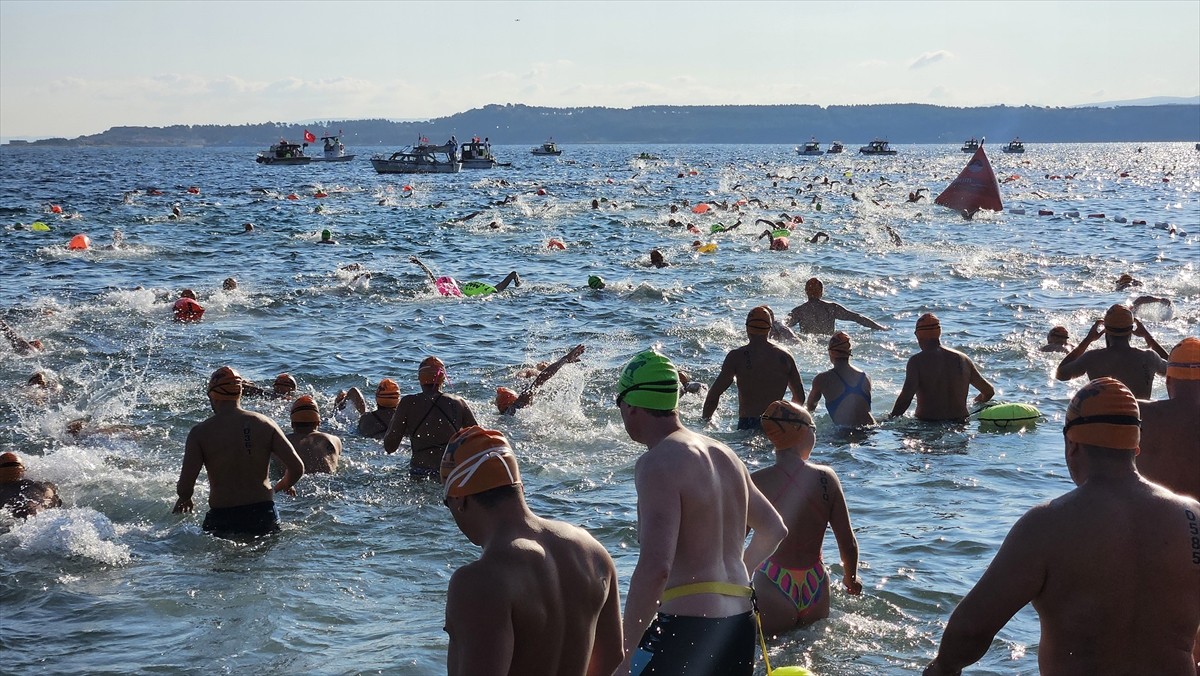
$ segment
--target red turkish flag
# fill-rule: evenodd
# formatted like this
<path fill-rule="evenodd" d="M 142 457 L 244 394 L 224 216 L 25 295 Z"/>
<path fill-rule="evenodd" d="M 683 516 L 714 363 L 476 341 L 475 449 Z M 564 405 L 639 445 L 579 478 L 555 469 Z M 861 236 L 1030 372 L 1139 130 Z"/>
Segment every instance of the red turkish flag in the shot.
<path fill-rule="evenodd" d="M 316 141 L 316 137 L 310 132 L 306 129 L 304 132 L 304 138 L 305 142 L 312 143 Z"/>

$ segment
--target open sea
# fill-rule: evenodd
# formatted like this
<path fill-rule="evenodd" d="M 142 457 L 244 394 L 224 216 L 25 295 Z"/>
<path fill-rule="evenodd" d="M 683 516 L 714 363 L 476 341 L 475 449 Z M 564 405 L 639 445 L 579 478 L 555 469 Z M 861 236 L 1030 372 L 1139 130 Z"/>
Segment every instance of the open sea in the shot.
<path fill-rule="evenodd" d="M 699 381 L 712 382 L 727 351 L 744 343 L 747 309 L 766 302 L 781 316 L 804 300 L 804 280 L 819 275 L 830 299 L 895 329 L 875 332 L 848 322 L 856 364 L 873 377 L 875 417 L 886 417 L 902 384 L 916 317 L 931 310 L 942 319 L 944 343 L 967 353 L 998 390 L 997 400 L 1034 403 L 1046 419 L 1032 430 L 1004 433 L 901 419 L 849 437 L 836 434 L 821 404 L 814 461 L 832 465 L 841 477 L 861 550 L 862 596 L 850 597 L 834 584 L 831 618 L 771 642 L 773 665 L 802 664 L 823 675 L 918 673 L 933 655 L 951 609 L 980 576 L 1012 524 L 1028 508 L 1073 488 L 1063 460 L 1061 428 L 1066 401 L 1084 381 L 1054 381 L 1059 355 L 1039 352 L 1049 327 L 1062 323 L 1076 343 L 1108 306 L 1145 294 L 1172 298 L 1174 311 L 1141 317 L 1166 350 L 1198 329 L 1200 301 L 1200 153 L 1190 144 L 1029 144 L 1025 155 L 990 154 L 1008 211 L 965 220 L 926 201 L 906 203 L 909 191 L 941 192 L 970 158 L 953 145 L 899 145 L 896 157 L 833 156 L 801 157 L 784 145 L 567 145 L 559 158 L 531 157 L 528 147 L 493 147 L 507 167 L 449 175 L 379 176 L 362 148 L 356 161 L 294 167 L 257 165 L 254 149 L 0 148 L 0 316 L 22 336 L 43 340 L 46 351 L 25 357 L 0 343 L 0 450 L 22 453 L 31 478 L 57 482 L 65 505 L 23 522 L 0 518 L 0 673 L 436 674 L 445 672 L 444 602 L 450 573 L 479 555 L 441 505 L 440 487 L 407 481 L 407 445 L 393 456 L 353 432 L 356 417 L 330 410 L 336 391 L 357 385 L 370 395 L 385 376 L 414 392 L 418 361 L 433 353 L 448 363 L 449 391 L 467 398 L 482 424 L 504 430 L 517 450 L 533 511 L 586 527 L 614 556 L 623 594 L 638 557 L 633 464 L 644 448 L 628 440 L 613 402 L 618 371 L 632 354 L 655 345 Z M 204 387 L 209 372 L 227 363 L 261 385 L 288 371 L 322 408 L 325 429 L 345 439 L 343 466 L 336 475 L 306 476 L 296 497 L 278 496 L 284 531 L 264 541 L 238 545 L 200 531 L 208 487 L 200 477 L 195 515 L 171 515 L 186 434 L 210 413 Z M 1038 620 L 1027 606 L 1000 632 L 973 674 L 1037 674 Z M 581 363 L 567 366 L 516 418 L 500 418 L 491 402 L 497 385 L 521 390 L 520 369 L 561 355 L 578 342 L 588 346 Z M 408 258 L 416 254 L 439 274 L 494 283 L 516 269 L 524 285 L 487 298 L 443 299 Z M 730 389 L 708 433 L 732 446 L 752 469 L 773 460 L 766 439 L 736 431 L 736 391 Z M 828 243 L 795 236 L 790 251 L 771 252 L 753 221 L 800 214 L 799 234 L 828 233 Z M 790 348 L 806 383 L 828 367 L 824 337 L 804 337 Z M 742 211 L 679 212 L 703 234 L 668 225 L 670 204 L 742 200 Z M 207 312 L 197 325 L 172 322 L 170 306 L 184 286 L 194 289 Z M 31 397 L 24 381 L 43 369 L 63 386 L 45 402 Z M 287 426 L 287 403 L 248 399 L 246 405 Z M 699 429 L 702 397 L 688 394 L 680 403 L 684 423 Z M 838 549 L 829 535 L 824 558 L 840 581 Z M 69 251 L 66 244 L 77 232 L 90 235 L 92 250 Z M 1143 281 L 1140 289 L 1114 291 L 1122 272 Z M 373 273 L 367 283 L 338 268 L 354 262 Z M 671 267 L 649 267 L 648 252 L 661 248 Z M 739 220 L 740 229 L 710 235 L 711 225 Z M 89 419 L 79 438 L 66 433 L 67 422 Z M 694 240 L 717 243 L 713 253 L 694 253 Z M 594 273 L 609 284 L 597 292 L 585 282 Z M 316 244 L 325 228 L 339 245 Z M 220 290 L 231 275 L 241 287 Z"/>

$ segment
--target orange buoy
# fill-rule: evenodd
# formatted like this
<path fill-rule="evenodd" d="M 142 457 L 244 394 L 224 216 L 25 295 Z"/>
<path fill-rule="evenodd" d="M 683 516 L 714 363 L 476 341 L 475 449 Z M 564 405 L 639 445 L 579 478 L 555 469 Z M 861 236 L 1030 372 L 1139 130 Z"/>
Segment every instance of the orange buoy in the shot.
<path fill-rule="evenodd" d="M 299 196 L 295 193 L 291 193 L 287 195 L 286 199 L 291 200 L 298 200 Z"/>
<path fill-rule="evenodd" d="M 328 197 L 328 194 L 322 191 L 317 191 L 314 195 L 313 194 L 314 198 L 323 198 Z"/>
<path fill-rule="evenodd" d="M 198 194 L 200 193 L 200 189 L 196 186 L 192 186 L 187 189 L 188 194 Z"/>
<path fill-rule="evenodd" d="M 182 322 L 192 322 L 199 321 L 205 312 L 205 308 L 192 298 L 184 297 L 177 300 L 173 306 L 173 312 L 175 321 Z"/>
<path fill-rule="evenodd" d="M 73 250 L 87 250 L 90 246 L 90 239 L 86 234 L 80 233 L 72 237 L 68 244 L 68 249 Z"/>
<path fill-rule="evenodd" d="M 607 178 L 605 183 L 612 184 L 614 183 L 613 179 L 609 178 Z"/>
<path fill-rule="evenodd" d="M 50 209 L 51 213 L 58 214 L 62 214 L 62 209 L 59 205 L 51 204 Z"/>
<path fill-rule="evenodd" d="M 698 171 L 693 169 L 688 172 L 689 177 L 690 176 L 696 176 L 700 173 Z"/>
<path fill-rule="evenodd" d="M 700 203 L 692 208 L 692 212 L 696 214 L 703 214 L 708 212 L 712 207 L 707 203 Z"/>
<path fill-rule="evenodd" d="M 548 241 L 547 246 L 548 248 L 560 250 L 565 250 L 566 246 L 560 239 L 553 238 Z"/>
<path fill-rule="evenodd" d="M 535 193 L 539 196 L 544 196 L 548 194 L 544 188 L 539 188 Z"/>
<path fill-rule="evenodd" d="M 410 192 L 414 190 L 413 186 L 407 184 L 403 186 L 402 186 L 401 190 L 404 191 L 408 191 Z"/>

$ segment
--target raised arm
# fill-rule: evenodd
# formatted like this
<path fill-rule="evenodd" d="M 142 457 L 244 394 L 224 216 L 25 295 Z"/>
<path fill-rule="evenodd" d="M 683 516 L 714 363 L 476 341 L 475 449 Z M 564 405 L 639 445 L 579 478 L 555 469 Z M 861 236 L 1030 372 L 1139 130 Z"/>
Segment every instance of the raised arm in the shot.
<path fill-rule="evenodd" d="M 567 363 L 577 362 L 585 349 L 585 345 L 581 344 L 576 346 L 565 355 L 541 371 L 535 379 L 518 398 L 511 408 L 515 409 L 525 407 L 531 402 L 534 392 L 553 376 Z"/>
<path fill-rule="evenodd" d="M 835 311 L 835 318 L 840 320 L 853 321 L 863 326 L 876 330 L 890 330 L 889 328 L 879 324 L 873 320 L 863 315 L 848 309 L 841 305 L 834 303 Z"/>
<path fill-rule="evenodd" d="M 344 410 L 347 401 L 352 404 L 360 415 L 365 414 L 367 406 L 364 398 L 360 390 L 356 387 L 352 387 L 346 391 L 339 391 L 335 398 L 334 405 L 339 410 Z"/>
<path fill-rule="evenodd" d="M 1161 370 L 1158 371 L 1159 375 L 1165 375 L 1166 364 L 1165 363 L 1169 358 L 1169 354 L 1152 336 L 1140 320 L 1135 320 L 1135 328 L 1132 335 L 1142 337 L 1145 341 L 1147 346 L 1162 358 Z"/>
<path fill-rule="evenodd" d="M 1088 346 L 1102 335 L 1100 328 L 1103 324 L 1103 320 L 1097 320 L 1086 335 L 1075 348 L 1070 351 L 1061 361 L 1056 370 L 1055 378 L 1060 381 L 1067 381 L 1086 374 L 1086 364 L 1078 359 L 1086 352 Z"/>
<path fill-rule="evenodd" d="M 413 263 L 419 266 L 427 275 L 430 281 L 431 282 L 435 282 L 436 278 L 432 272 L 420 259 L 415 256 L 411 256 L 409 260 Z"/>

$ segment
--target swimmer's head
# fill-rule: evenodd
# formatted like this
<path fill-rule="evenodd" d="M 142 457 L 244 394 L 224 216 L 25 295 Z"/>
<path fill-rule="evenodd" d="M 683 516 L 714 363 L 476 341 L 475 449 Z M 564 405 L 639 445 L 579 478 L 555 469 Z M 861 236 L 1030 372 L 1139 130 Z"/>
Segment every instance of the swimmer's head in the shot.
<path fill-rule="evenodd" d="M 1193 337 L 1188 337 L 1183 340 L 1172 349 L 1169 356 L 1166 376 L 1173 380 L 1180 380 L 1195 381 L 1200 380 L 1200 339 Z"/>
<path fill-rule="evenodd" d="M 252 232 L 254 229 L 254 225 L 248 222 L 243 224 L 244 232 Z"/>
<path fill-rule="evenodd" d="M 195 292 L 189 288 L 184 288 L 180 293 L 180 298 L 189 298 L 195 300 L 197 299 Z"/>
<path fill-rule="evenodd" d="M 24 476 L 25 468 L 19 457 L 14 453 L 10 452 L 6 452 L 0 455 L 0 484 L 19 482 Z"/>
<path fill-rule="evenodd" d="M 845 333 L 839 331 L 832 336 L 828 343 L 828 352 L 831 359 L 836 359 L 843 358 L 848 359 L 852 353 L 852 347 L 850 337 Z"/>
<path fill-rule="evenodd" d="M 436 357 L 430 356 L 423 360 L 420 365 L 418 371 L 418 379 L 421 385 L 430 385 L 441 386 L 446 377 L 446 371 L 444 363 Z"/>
<path fill-rule="evenodd" d="M 400 390 L 398 384 L 393 380 L 389 378 L 383 378 L 378 385 L 375 396 L 377 407 L 382 408 L 397 408 L 400 398 Z"/>
<path fill-rule="evenodd" d="M 1134 318 L 1131 310 L 1125 306 L 1120 304 L 1114 304 L 1107 311 L 1104 318 L 1105 333 L 1114 336 L 1127 336 L 1132 333 L 1134 326 Z"/>
<path fill-rule="evenodd" d="M 1069 332 L 1064 326 L 1055 326 L 1048 332 L 1048 343 L 1053 344 L 1065 344 L 1069 337 Z"/>
<path fill-rule="evenodd" d="M 919 341 L 940 338 L 941 332 L 940 321 L 933 313 L 926 313 L 919 318 L 916 323 L 915 333 Z"/>
<path fill-rule="evenodd" d="M 273 389 L 276 394 L 287 394 L 295 391 L 298 386 L 297 382 L 294 377 L 287 373 L 280 373 L 273 382 Z"/>
<path fill-rule="evenodd" d="M 772 314 L 769 308 L 765 305 L 760 305 L 750 310 L 746 319 L 746 330 L 748 335 L 753 336 L 766 336 L 770 333 L 773 322 Z"/>
<path fill-rule="evenodd" d="M 27 385 L 45 388 L 49 387 L 44 372 L 38 371 L 31 376 L 27 382 Z"/>
<path fill-rule="evenodd" d="M 1137 400 L 1127 387 L 1117 380 L 1109 377 L 1102 377 L 1091 381 L 1076 393 L 1068 405 L 1064 433 L 1067 440 L 1080 444 L 1114 449 L 1136 451 L 1139 445 L 1141 424 Z"/>
<path fill-rule="evenodd" d="M 666 357 L 652 350 L 648 350 L 634 356 L 624 367 L 619 377 L 617 403 L 624 401 L 630 406 L 653 410 L 672 411 L 677 407 L 679 392 L 679 382 L 677 369 Z"/>
<path fill-rule="evenodd" d="M 601 276 L 596 275 L 592 275 L 588 277 L 587 281 L 589 288 L 597 290 L 605 288 L 605 283 Z"/>
<path fill-rule="evenodd" d="M 324 229 L 321 234 L 321 238 L 323 241 L 327 241 L 331 240 L 332 235 L 330 230 Z"/>
<path fill-rule="evenodd" d="M 214 401 L 235 401 L 241 398 L 243 379 L 235 370 L 228 366 L 223 366 L 212 373 L 208 385 L 208 397 Z"/>
<path fill-rule="evenodd" d="M 234 278 L 230 277 L 225 279 L 223 283 L 222 288 L 227 291 L 234 290 L 238 288 L 238 281 Z"/>
<path fill-rule="evenodd" d="M 813 300 L 822 298 L 823 292 L 823 283 L 817 277 L 812 277 L 805 282 L 805 292 L 808 298 Z"/>
<path fill-rule="evenodd" d="M 517 401 L 518 395 L 511 389 L 504 387 L 496 387 L 496 394 L 494 402 L 499 412 L 502 413 L 505 411 Z"/>
<path fill-rule="evenodd" d="M 39 351 L 44 349 L 43 344 L 40 340 L 35 339 L 28 341 L 30 346 Z"/>
<path fill-rule="evenodd" d="M 760 417 L 762 429 L 777 450 L 791 448 L 801 444 L 805 439 L 806 431 L 810 429 L 815 441 L 815 427 L 811 415 L 807 409 L 793 402 L 780 400 L 770 403 Z"/>
<path fill-rule="evenodd" d="M 521 485 L 521 479 L 517 460 L 505 436 L 501 432 L 476 425 L 460 429 L 447 443 L 440 467 L 440 473 L 444 486 L 444 497 L 461 497 L 478 494 L 499 487 Z"/>
<path fill-rule="evenodd" d="M 296 399 L 291 406 L 290 417 L 292 426 L 308 424 L 315 425 L 319 424 L 321 419 L 318 408 L 313 398 L 309 395 L 304 395 Z"/>

